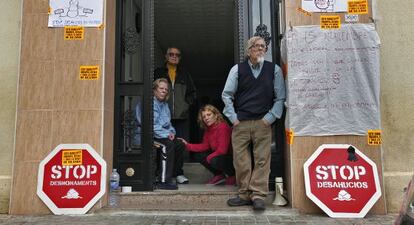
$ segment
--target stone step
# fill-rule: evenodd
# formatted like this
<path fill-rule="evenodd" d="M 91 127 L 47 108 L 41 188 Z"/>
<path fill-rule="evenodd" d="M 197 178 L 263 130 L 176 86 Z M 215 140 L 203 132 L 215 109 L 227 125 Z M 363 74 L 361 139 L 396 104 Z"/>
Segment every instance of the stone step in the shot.
<path fill-rule="evenodd" d="M 184 163 L 183 169 L 185 176 L 189 179 L 191 184 L 204 184 L 213 176 L 211 172 L 207 170 L 204 166 L 199 163 Z"/>
<path fill-rule="evenodd" d="M 237 188 L 234 186 L 229 186 L 221 185 L 217 186 L 201 185 L 195 185 L 190 184 L 186 185 L 179 185 L 179 190 L 172 191 L 158 190 L 151 192 L 138 192 L 124 193 L 116 192 L 110 193 L 109 200 L 109 205 L 104 209 L 117 209 L 140 210 L 180 211 L 190 210 L 205 211 L 230 211 L 251 210 L 251 206 L 235 207 L 229 207 L 226 202 L 230 198 L 236 196 L 237 192 Z M 266 200 L 268 210 L 269 209 L 276 209 L 280 207 L 272 205 L 273 197 L 273 193 L 271 193 Z"/>

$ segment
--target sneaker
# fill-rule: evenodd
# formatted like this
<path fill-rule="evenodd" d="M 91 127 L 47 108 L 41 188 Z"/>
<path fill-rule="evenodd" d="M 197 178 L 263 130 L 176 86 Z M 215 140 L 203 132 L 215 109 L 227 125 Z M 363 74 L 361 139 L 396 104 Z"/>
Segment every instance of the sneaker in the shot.
<path fill-rule="evenodd" d="M 238 195 L 237 197 L 229 199 L 227 202 L 228 205 L 233 207 L 234 206 L 238 206 L 251 205 L 252 203 L 252 201 L 251 200 L 247 200 L 241 199 Z"/>
<path fill-rule="evenodd" d="M 228 177 L 227 177 L 225 181 L 225 185 L 232 185 L 232 186 L 236 184 L 236 180 L 235 176 L 230 176 Z"/>
<path fill-rule="evenodd" d="M 263 199 L 261 199 L 257 198 L 253 200 L 253 209 L 257 211 L 262 211 L 266 209 L 265 203 Z"/>
<path fill-rule="evenodd" d="M 158 189 L 169 190 L 177 190 L 178 188 L 178 186 L 177 185 L 173 183 L 161 182 L 162 183 L 158 183 L 158 186 L 157 184 Z"/>
<path fill-rule="evenodd" d="M 176 182 L 179 184 L 187 184 L 189 183 L 189 179 L 187 178 L 183 175 L 180 175 L 176 177 Z"/>
<path fill-rule="evenodd" d="M 221 174 L 220 175 L 216 175 L 210 179 L 207 183 L 207 184 L 212 185 L 216 185 L 224 182 L 225 180 L 225 176 Z"/>

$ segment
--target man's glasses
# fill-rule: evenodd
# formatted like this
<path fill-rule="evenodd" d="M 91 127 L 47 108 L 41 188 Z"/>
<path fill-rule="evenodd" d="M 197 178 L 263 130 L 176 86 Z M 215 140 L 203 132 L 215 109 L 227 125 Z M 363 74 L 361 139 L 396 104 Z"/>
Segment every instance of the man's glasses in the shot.
<path fill-rule="evenodd" d="M 266 45 L 262 44 L 256 44 L 254 45 L 253 45 L 249 48 L 251 48 L 260 49 L 258 48 L 266 49 Z"/>
<path fill-rule="evenodd" d="M 182 55 L 179 53 L 174 53 L 170 52 L 169 54 L 168 52 L 169 57 L 175 57 L 173 56 L 179 57 Z"/>

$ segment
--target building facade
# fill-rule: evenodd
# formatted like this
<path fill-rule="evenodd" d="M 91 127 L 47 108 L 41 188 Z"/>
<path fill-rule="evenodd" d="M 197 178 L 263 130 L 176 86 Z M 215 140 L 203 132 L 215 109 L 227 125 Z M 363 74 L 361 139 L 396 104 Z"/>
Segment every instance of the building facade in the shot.
<path fill-rule="evenodd" d="M 102 27 L 85 28 L 83 40 L 68 41 L 64 39 L 63 28 L 51 28 L 47 26 L 50 1 L 40 0 L 0 1 L 0 5 L 5 11 L 1 16 L 6 23 L 1 32 L 0 89 L 1 158 L 0 169 L 0 209 L 2 213 L 21 214 L 44 214 L 50 212 L 36 194 L 38 164 L 53 148 L 62 143 L 89 143 L 106 161 L 109 168 L 116 167 L 122 169 L 133 167 L 142 168 L 150 173 L 139 173 L 130 181 L 140 190 L 151 190 L 152 154 L 144 150 L 152 148 L 151 113 L 151 89 L 152 73 L 155 67 L 162 64 L 165 48 L 173 45 L 182 48 L 185 62 L 193 73 L 200 95 L 216 103 L 230 66 L 243 58 L 244 42 L 256 32 L 257 25 L 264 24 L 271 39 L 267 59 L 280 63 L 279 48 L 279 35 L 291 26 L 319 24 L 320 12 L 309 16 L 298 10 L 302 1 L 247 1 L 178 1 L 156 0 L 152 1 L 104 0 L 104 22 Z M 373 208 L 372 213 L 397 212 L 402 201 L 403 191 L 413 173 L 413 168 L 409 166 L 414 157 L 413 144 L 409 135 L 413 130 L 413 107 L 410 101 L 414 95 L 414 80 L 409 76 L 414 67 L 410 60 L 414 58 L 410 41 L 414 35 L 413 26 L 407 19 L 414 7 L 414 3 L 407 1 L 374 1 L 369 1 L 370 14 L 360 16 L 360 23 L 374 22 L 381 40 L 381 112 L 382 146 L 368 147 L 363 136 L 296 137 L 294 143 L 287 148 L 285 170 L 289 196 L 293 207 L 305 212 L 318 212 L 317 208 L 304 195 L 302 166 L 307 157 L 322 143 L 347 143 L 362 146 L 378 165 L 382 179 L 383 196 Z M 125 127 L 131 121 L 128 114 L 138 101 L 142 106 L 142 143 L 132 144 L 132 136 Z M 99 80 L 79 80 L 79 67 L 85 65 L 100 66 Z M 94 208 L 100 208 L 106 205 L 106 196 Z"/>

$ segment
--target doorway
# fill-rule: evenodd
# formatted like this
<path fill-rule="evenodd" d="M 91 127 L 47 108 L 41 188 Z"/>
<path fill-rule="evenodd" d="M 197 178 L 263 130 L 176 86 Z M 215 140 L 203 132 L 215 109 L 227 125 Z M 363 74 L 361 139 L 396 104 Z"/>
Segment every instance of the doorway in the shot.
<path fill-rule="evenodd" d="M 168 47 L 178 47 L 181 51 L 181 65 L 189 71 L 194 82 L 197 92 L 197 99 L 190 109 L 190 117 L 189 138 L 191 142 L 196 142 L 200 141 L 201 132 L 198 128 L 196 119 L 198 110 L 201 106 L 208 103 L 215 106 L 220 110 L 224 107 L 221 99 L 221 95 L 229 70 L 234 64 L 234 18 L 233 14 L 234 10 L 234 4 L 232 0 L 193 0 L 189 1 L 181 0 L 176 1 L 166 0 L 155 0 L 154 14 L 155 28 L 154 32 L 155 42 L 155 68 L 164 65 L 165 61 L 164 55 Z"/>
<path fill-rule="evenodd" d="M 192 105 L 190 105 L 188 122 L 185 127 L 174 127 L 177 129 L 184 129 L 187 131 L 177 130 L 177 134 L 182 133 L 186 135 L 178 137 L 184 138 L 191 143 L 200 143 L 202 140 L 203 131 L 199 126 L 197 120 L 198 111 L 203 105 L 208 104 L 215 105 L 221 112 L 224 106 L 221 99 L 221 95 L 229 70 L 234 64 L 234 4 L 232 0 L 216 1 L 218 0 L 196 0 L 186 1 L 154 0 L 154 46 L 155 53 L 154 64 L 156 68 L 165 66 L 165 53 L 169 47 L 174 47 L 180 49 L 181 55 L 180 62 L 180 66 L 184 67 L 190 74 L 195 86 L 197 98 Z M 211 174 L 200 164 L 195 162 L 191 153 L 184 151 L 184 173 L 190 180 L 190 184 L 203 184 L 209 179 Z M 179 189 L 186 188 L 192 185 L 187 185 Z"/>
<path fill-rule="evenodd" d="M 172 46 L 180 48 L 182 55 L 182 63 L 191 74 L 197 90 L 197 100 L 190 110 L 190 142 L 197 142 L 201 140 L 202 132 L 199 128 L 196 121 L 198 109 L 204 104 L 209 103 L 222 110 L 221 94 L 229 71 L 234 64 L 240 62 L 243 56 L 243 46 L 248 37 L 253 35 L 253 26 L 257 26 L 256 21 L 262 22 L 262 12 L 258 8 L 270 8 L 276 0 L 263 0 L 268 6 L 261 1 L 203 0 L 119 0 L 117 4 L 117 33 L 115 101 L 114 148 L 113 163 L 121 175 L 121 185 L 132 186 L 133 191 L 148 191 L 154 189 L 156 156 L 152 143 L 153 134 L 152 127 L 152 85 L 154 69 L 164 64 L 164 55 L 167 48 Z M 271 59 L 279 45 L 278 36 L 276 30 L 272 29 L 271 34 L 272 38 L 271 42 L 272 50 Z M 273 27 L 276 23 L 272 15 L 279 10 L 274 8 L 268 12 L 268 28 Z M 283 143 L 279 150 L 283 150 Z M 278 137 L 284 140 L 283 136 Z"/>

